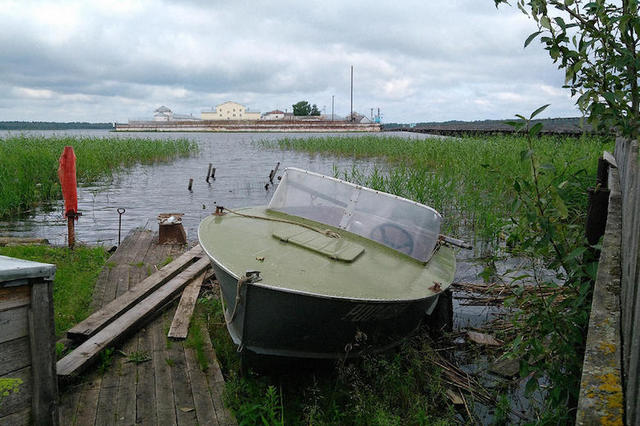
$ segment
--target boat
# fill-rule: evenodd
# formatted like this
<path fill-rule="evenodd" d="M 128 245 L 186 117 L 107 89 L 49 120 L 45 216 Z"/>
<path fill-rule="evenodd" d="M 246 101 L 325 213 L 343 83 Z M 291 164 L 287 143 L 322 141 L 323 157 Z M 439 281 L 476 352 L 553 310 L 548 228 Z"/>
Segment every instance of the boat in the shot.
<path fill-rule="evenodd" d="M 220 206 L 200 223 L 198 234 L 200 245 L 209 257 L 219 285 L 227 329 L 239 352 L 301 358 L 332 359 L 359 356 L 365 353 L 385 350 L 397 344 L 419 327 L 424 318 L 433 312 L 439 298 L 453 280 L 455 271 L 455 251 L 440 235 L 441 215 L 432 208 L 410 200 L 309 171 L 291 167 L 284 170 L 282 179 L 267 206 L 230 209 Z"/>

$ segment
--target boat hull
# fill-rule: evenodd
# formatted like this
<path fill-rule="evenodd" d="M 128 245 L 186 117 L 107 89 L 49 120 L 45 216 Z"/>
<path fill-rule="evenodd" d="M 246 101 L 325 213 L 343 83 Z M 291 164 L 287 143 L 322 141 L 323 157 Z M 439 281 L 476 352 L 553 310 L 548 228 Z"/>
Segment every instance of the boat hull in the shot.
<path fill-rule="evenodd" d="M 243 350 L 248 350 L 256 354 L 308 358 L 328 359 L 362 355 L 364 353 L 382 351 L 399 343 L 419 326 L 426 313 L 431 311 L 437 302 L 438 295 L 410 301 L 390 301 L 356 300 L 323 296 L 292 291 L 256 283 L 242 285 L 238 292 L 238 278 L 212 259 L 212 265 L 220 284 L 227 326 L 233 341 Z"/>

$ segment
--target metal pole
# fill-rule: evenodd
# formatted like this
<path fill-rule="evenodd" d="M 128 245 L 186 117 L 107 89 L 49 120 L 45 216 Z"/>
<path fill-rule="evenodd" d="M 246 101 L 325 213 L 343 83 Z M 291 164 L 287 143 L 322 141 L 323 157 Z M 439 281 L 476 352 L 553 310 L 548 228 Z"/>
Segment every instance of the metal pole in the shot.
<path fill-rule="evenodd" d="M 350 121 L 353 121 L 353 66 L 351 66 L 351 92 L 350 90 L 351 95 L 350 96 L 351 100 L 350 117 Z"/>
<path fill-rule="evenodd" d="M 334 101 L 335 95 L 332 95 L 332 108 L 331 121 L 334 121 Z"/>
<path fill-rule="evenodd" d="M 117 211 L 119 215 L 119 220 L 118 239 L 118 246 L 120 245 L 121 239 L 121 228 L 122 218 L 121 220 L 122 214 L 124 214 L 126 210 L 123 208 L 118 208 Z"/>

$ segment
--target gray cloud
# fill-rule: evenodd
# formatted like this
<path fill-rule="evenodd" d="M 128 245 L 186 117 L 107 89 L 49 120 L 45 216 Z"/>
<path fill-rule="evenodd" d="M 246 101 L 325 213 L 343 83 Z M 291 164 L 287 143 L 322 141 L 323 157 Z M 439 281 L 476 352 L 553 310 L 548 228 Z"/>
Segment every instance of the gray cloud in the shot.
<path fill-rule="evenodd" d="M 346 114 L 349 108 L 349 65 L 355 66 L 355 108 L 365 113 L 380 106 L 386 121 L 429 121 L 455 119 L 505 118 L 551 101 L 550 115 L 566 116 L 578 114 L 567 92 L 560 89 L 564 78 L 539 46 L 522 49 L 524 38 L 536 28 L 518 10 L 496 9 L 491 0 L 470 0 L 378 2 L 217 2 L 203 1 L 175 2 L 150 0 L 138 2 L 9 1 L 0 11 L 0 79 L 4 95 L 0 102 L 0 120 L 55 120 L 124 121 L 129 118 L 149 116 L 154 108 L 163 103 L 178 112 L 198 115 L 200 111 L 231 98 L 262 111 L 288 108 L 302 98 L 330 109 L 331 96 L 336 95 L 336 112 Z"/>

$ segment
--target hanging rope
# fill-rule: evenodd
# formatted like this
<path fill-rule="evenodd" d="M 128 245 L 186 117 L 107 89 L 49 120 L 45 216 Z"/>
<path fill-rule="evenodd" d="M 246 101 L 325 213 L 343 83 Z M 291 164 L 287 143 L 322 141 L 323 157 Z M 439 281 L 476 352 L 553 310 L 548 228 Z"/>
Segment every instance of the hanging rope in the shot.
<path fill-rule="evenodd" d="M 332 238 L 341 238 L 340 234 L 336 232 L 329 229 L 323 230 L 306 224 L 288 220 L 284 219 L 271 218 L 267 217 L 252 215 L 245 214 L 229 209 L 223 206 L 222 209 L 239 216 L 254 219 L 256 219 L 277 222 L 289 224 L 299 226 L 308 229 L 326 236 Z"/>
<path fill-rule="evenodd" d="M 252 278 L 248 277 L 244 274 L 242 277 L 238 279 L 237 284 L 237 289 L 236 294 L 235 305 L 229 321 L 229 324 L 233 322 L 237 313 L 238 307 L 240 305 L 241 301 L 241 295 L 242 287 L 252 280 Z"/>

